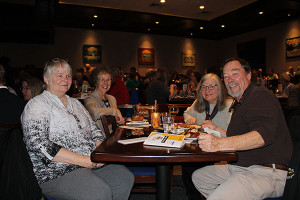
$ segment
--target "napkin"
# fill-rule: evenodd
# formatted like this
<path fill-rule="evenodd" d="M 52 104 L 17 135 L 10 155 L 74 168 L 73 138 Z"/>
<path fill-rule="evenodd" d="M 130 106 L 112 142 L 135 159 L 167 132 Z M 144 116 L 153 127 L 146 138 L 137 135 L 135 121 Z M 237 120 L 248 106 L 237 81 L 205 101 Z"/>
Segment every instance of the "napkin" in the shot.
<path fill-rule="evenodd" d="M 204 129 L 204 133 L 205 132 L 209 134 L 211 134 L 217 137 L 221 137 L 221 136 L 220 132 L 210 129 L 207 127 L 205 127 Z"/>
<path fill-rule="evenodd" d="M 124 145 L 136 143 L 143 142 L 148 138 L 146 137 L 140 137 L 138 138 L 128 139 L 122 140 L 118 140 L 118 143 L 124 144 Z"/>
<path fill-rule="evenodd" d="M 123 125 L 118 127 L 121 127 L 119 128 L 132 129 L 133 130 L 138 129 L 142 129 L 144 128 L 137 127 L 127 126 Z"/>

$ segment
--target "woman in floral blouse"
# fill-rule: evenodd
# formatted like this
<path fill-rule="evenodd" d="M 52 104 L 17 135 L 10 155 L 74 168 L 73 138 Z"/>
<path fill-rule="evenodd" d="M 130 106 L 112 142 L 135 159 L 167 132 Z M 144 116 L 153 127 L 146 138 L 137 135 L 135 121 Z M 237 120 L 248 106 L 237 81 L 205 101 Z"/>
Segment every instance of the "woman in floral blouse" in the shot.
<path fill-rule="evenodd" d="M 42 189 L 43 194 L 48 197 L 57 199 L 84 200 L 101 199 L 105 200 L 110 199 L 128 199 L 134 180 L 134 176 L 123 165 L 107 165 L 91 162 L 90 157 L 91 152 L 102 142 L 104 138 L 101 131 L 97 127 L 86 110 L 80 102 L 66 95 L 66 93 L 69 89 L 72 81 L 72 70 L 69 64 L 65 61 L 61 59 L 54 59 L 46 63 L 44 71 L 44 80 L 47 85 L 47 89 L 41 94 L 29 101 L 25 108 L 21 118 L 26 146 L 33 164 L 35 174 Z"/>

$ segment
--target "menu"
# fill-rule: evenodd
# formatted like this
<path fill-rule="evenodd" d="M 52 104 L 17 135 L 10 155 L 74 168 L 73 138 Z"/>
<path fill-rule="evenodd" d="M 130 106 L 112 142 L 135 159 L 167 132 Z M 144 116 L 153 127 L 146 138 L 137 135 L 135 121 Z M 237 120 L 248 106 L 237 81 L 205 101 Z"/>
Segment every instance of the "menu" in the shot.
<path fill-rule="evenodd" d="M 178 135 L 163 133 L 156 132 L 152 132 L 147 138 L 143 144 L 145 145 L 160 146 L 165 147 L 180 148 L 185 145 L 184 140 L 185 136 L 183 135 Z"/>

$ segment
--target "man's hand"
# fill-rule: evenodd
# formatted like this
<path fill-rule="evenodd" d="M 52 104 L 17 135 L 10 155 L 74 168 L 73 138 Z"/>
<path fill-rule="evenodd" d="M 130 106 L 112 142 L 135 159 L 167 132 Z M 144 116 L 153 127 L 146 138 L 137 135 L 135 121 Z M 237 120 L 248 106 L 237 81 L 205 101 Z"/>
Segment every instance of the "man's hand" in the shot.
<path fill-rule="evenodd" d="M 198 137 L 198 141 L 199 147 L 203 150 L 201 151 L 212 152 L 220 151 L 220 142 L 221 138 L 213 136 L 214 135 L 208 134 L 204 134 L 206 135 L 199 135 Z"/>
<path fill-rule="evenodd" d="M 197 119 L 193 117 L 191 117 L 186 120 L 186 124 L 191 125 L 196 125 L 197 123 Z"/>

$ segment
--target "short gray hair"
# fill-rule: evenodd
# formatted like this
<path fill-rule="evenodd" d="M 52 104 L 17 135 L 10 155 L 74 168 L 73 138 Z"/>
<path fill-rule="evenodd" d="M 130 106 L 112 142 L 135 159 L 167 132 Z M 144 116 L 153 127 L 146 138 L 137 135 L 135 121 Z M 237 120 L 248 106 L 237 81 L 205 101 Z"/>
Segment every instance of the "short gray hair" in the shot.
<path fill-rule="evenodd" d="M 46 62 L 43 72 L 43 76 L 48 79 L 49 79 L 50 76 L 55 69 L 59 67 L 70 70 L 71 74 L 72 73 L 72 69 L 68 62 L 66 62 L 68 61 L 63 59 L 57 58 L 53 58 L 53 59 Z"/>

